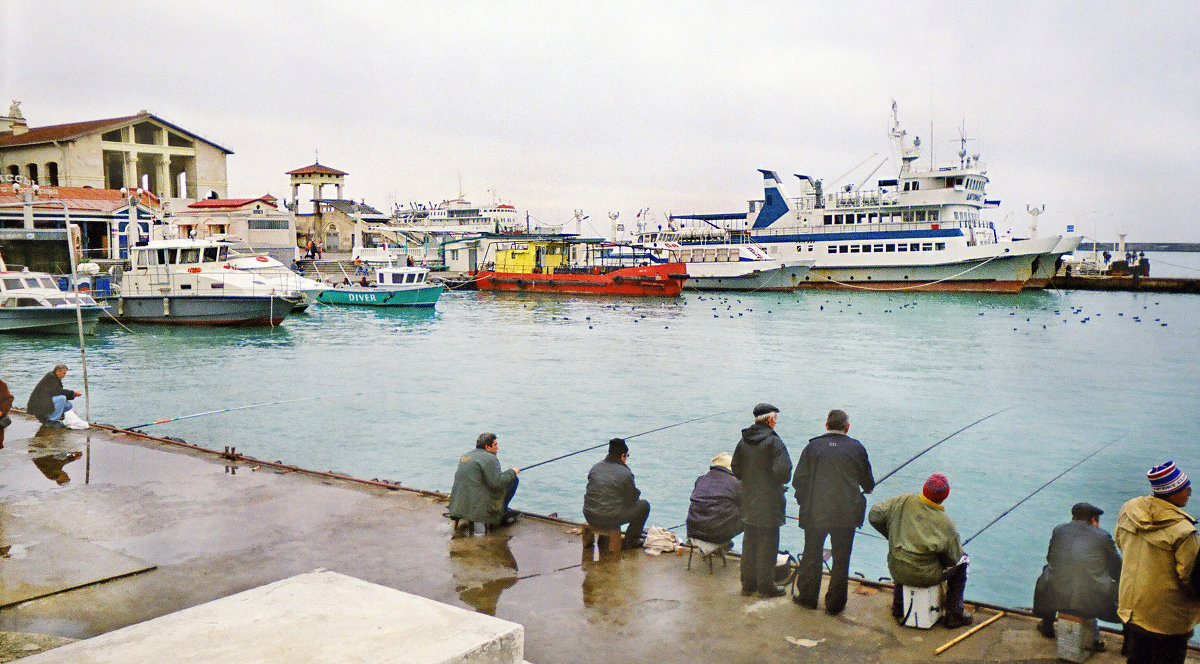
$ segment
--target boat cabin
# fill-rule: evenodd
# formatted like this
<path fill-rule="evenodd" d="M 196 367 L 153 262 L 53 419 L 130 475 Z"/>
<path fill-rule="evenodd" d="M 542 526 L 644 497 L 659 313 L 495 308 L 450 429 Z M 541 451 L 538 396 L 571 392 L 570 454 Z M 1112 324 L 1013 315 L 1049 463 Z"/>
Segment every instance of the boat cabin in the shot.
<path fill-rule="evenodd" d="M 428 269 L 409 266 L 379 268 L 376 272 L 377 283 L 383 286 L 397 286 L 422 285 L 426 283 Z"/>
<path fill-rule="evenodd" d="M 135 247 L 131 260 L 133 269 L 148 269 L 152 267 L 164 267 L 177 266 L 182 269 L 190 267 L 198 267 L 202 264 L 211 265 L 226 262 L 229 257 L 229 245 L 214 242 L 195 240 L 164 240 L 151 242 L 147 245 Z"/>

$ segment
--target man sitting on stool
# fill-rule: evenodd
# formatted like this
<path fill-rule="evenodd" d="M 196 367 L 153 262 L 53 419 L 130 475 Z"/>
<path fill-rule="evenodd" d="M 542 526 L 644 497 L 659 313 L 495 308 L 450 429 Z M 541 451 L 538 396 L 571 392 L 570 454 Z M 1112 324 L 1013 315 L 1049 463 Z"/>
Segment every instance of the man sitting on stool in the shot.
<path fill-rule="evenodd" d="M 650 511 L 650 504 L 644 499 L 640 499 L 640 491 L 636 488 L 633 475 L 627 464 L 629 448 L 622 438 L 614 438 L 609 441 L 608 453 L 602 461 L 594 465 L 589 472 L 583 507 L 583 514 L 588 524 L 597 529 L 619 531 L 622 525 L 628 523 L 621 548 L 632 549 L 642 546 L 642 533 Z"/>
<path fill-rule="evenodd" d="M 1109 622 L 1120 622 L 1117 613 L 1117 594 L 1122 562 L 1112 537 L 1099 527 L 1099 517 L 1104 513 L 1101 509 L 1083 501 L 1071 508 L 1072 521 L 1054 527 L 1047 554 L 1047 562 L 1036 584 L 1032 612 L 1042 619 L 1037 630 L 1048 638 L 1056 638 L 1055 622 L 1056 612 L 1063 612 L 1085 619 L 1102 619 Z M 1105 648 L 1098 635 L 1092 649 L 1100 652 Z"/>
<path fill-rule="evenodd" d="M 697 479 L 690 497 L 690 503 L 686 521 L 688 538 L 715 544 L 725 544 L 742 532 L 743 526 L 740 511 L 741 483 L 733 474 L 731 468 L 732 456 L 726 452 L 721 452 L 712 459 L 712 464 L 708 472 Z"/>
<path fill-rule="evenodd" d="M 872 507 L 868 515 L 869 523 L 888 539 L 889 550 L 887 559 L 889 570 L 895 584 L 892 612 L 899 621 L 903 619 L 903 586 L 930 587 L 947 581 L 947 609 L 943 625 L 952 629 L 971 624 L 974 616 L 965 612 L 964 597 L 968 559 L 962 548 L 955 524 L 945 513 L 942 503 L 949 494 L 949 481 L 942 473 L 934 473 L 925 482 L 921 495 L 904 494 L 890 498 Z"/>
<path fill-rule="evenodd" d="M 514 468 L 501 472 L 497 456 L 498 444 L 496 433 L 486 432 L 480 434 L 477 439 L 476 448 L 460 458 L 451 493 L 448 512 L 451 518 L 490 525 L 509 525 L 516 519 L 516 512 L 507 507 L 517 490 L 519 469 Z"/>

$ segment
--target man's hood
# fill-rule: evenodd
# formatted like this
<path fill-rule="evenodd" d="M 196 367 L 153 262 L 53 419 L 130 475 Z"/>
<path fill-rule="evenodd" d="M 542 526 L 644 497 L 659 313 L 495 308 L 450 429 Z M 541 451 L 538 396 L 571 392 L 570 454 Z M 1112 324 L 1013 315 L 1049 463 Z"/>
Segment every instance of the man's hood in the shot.
<path fill-rule="evenodd" d="M 759 445 L 771 439 L 775 436 L 774 429 L 764 424 L 756 423 L 742 430 L 742 438 L 748 445 Z"/>
<path fill-rule="evenodd" d="M 1164 529 L 1183 521 L 1196 522 L 1193 518 L 1181 509 L 1165 500 L 1152 496 L 1142 496 L 1129 501 L 1125 508 L 1125 514 L 1132 524 L 1134 532 L 1150 532 Z"/>

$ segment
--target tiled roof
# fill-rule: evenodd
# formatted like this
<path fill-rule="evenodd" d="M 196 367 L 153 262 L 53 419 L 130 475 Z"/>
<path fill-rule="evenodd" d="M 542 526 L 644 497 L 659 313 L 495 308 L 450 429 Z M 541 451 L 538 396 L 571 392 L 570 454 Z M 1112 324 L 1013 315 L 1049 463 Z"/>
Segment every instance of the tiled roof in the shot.
<path fill-rule="evenodd" d="M 136 115 L 106 119 L 30 128 L 23 133 L 15 134 L 10 131 L 0 133 L 0 148 L 32 145 L 57 141 L 70 141 L 88 135 L 128 125 L 140 120 L 152 119 L 189 136 L 209 144 L 229 154 L 234 154 L 231 150 L 214 143 L 150 113 L 140 113 Z"/>
<path fill-rule="evenodd" d="M 268 194 L 257 198 L 235 199 L 204 199 L 188 205 L 189 209 L 205 210 L 220 209 L 234 209 L 242 207 L 252 203 L 260 201 L 273 207 L 278 203 L 276 198 Z"/>
<path fill-rule="evenodd" d="M 322 165 L 315 163 L 312 165 L 286 172 L 287 175 L 308 174 L 341 175 L 348 175 L 348 173 Z"/>
<path fill-rule="evenodd" d="M 83 187 L 41 187 L 36 198 L 43 201 L 61 201 L 66 204 L 69 210 L 80 211 L 111 212 L 128 206 L 127 199 L 120 190 L 98 189 Z M 10 186 L 0 187 L 0 204 L 20 203 L 24 201 L 24 193 L 14 194 Z M 149 207 L 157 207 L 160 203 L 159 199 L 151 193 L 143 192 L 140 198 L 143 205 Z M 39 206 L 51 209 L 60 209 L 57 204 L 45 203 Z"/>

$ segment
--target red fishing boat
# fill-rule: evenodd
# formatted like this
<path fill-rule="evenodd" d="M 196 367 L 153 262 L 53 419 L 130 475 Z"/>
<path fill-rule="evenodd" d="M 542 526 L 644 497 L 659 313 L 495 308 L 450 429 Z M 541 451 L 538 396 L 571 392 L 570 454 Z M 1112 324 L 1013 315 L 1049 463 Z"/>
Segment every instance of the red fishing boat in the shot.
<path fill-rule="evenodd" d="M 494 251 L 494 260 L 484 260 L 484 268 L 474 273 L 476 288 L 483 290 L 585 294 L 674 297 L 680 295 L 687 276 L 686 268 L 682 263 L 638 264 L 637 259 L 607 241 L 558 236 L 513 238 L 491 244 L 488 248 Z"/>

